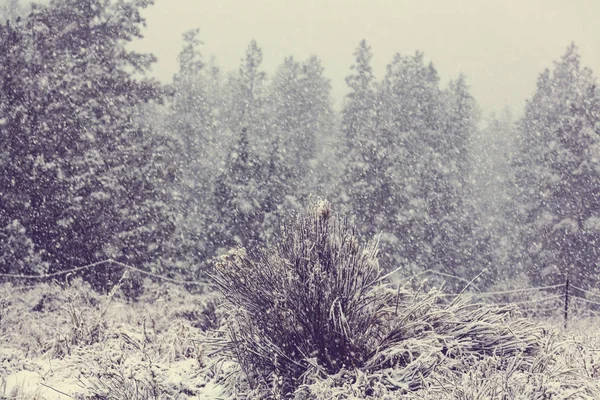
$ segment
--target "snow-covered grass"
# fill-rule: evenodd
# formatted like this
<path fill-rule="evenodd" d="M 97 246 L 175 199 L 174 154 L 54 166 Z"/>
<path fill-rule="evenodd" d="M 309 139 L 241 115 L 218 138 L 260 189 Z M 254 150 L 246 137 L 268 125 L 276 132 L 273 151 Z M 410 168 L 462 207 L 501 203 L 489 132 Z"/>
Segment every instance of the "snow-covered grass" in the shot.
<path fill-rule="evenodd" d="M 117 289 L 108 295 L 97 294 L 87 285 L 78 280 L 64 288 L 54 284 L 42 284 L 27 288 L 17 288 L 9 284 L 0 284 L 0 397 L 54 399 L 74 397 L 104 399 L 189 398 L 217 398 L 213 384 L 209 384 L 203 345 L 206 330 L 215 327 L 219 318 L 213 295 L 191 294 L 177 287 L 146 282 L 144 294 L 137 302 L 128 302 Z"/>
<path fill-rule="evenodd" d="M 306 215 L 299 216 L 295 222 L 284 227 L 279 245 L 260 251 L 233 250 L 216 265 L 214 279 L 226 302 L 229 312 L 228 331 L 220 349 L 225 359 L 234 361 L 237 373 L 224 381 L 228 394 L 233 398 L 359 399 L 378 398 L 474 399 L 479 398 L 600 398 L 600 387 L 594 378 L 595 362 L 591 351 L 556 330 L 524 317 L 511 305 L 503 306 L 473 301 L 468 294 L 448 298 L 434 289 L 424 293 L 405 284 L 394 286 L 383 281 L 377 263 L 377 247 L 373 244 L 362 244 L 347 220 L 332 213 L 327 203 L 320 203 Z"/>
<path fill-rule="evenodd" d="M 177 398 L 224 399 L 233 397 L 224 393 L 222 385 L 227 374 L 236 370 L 235 359 L 222 364 L 206 350 L 210 344 L 223 338 L 228 329 L 222 306 L 213 294 L 191 294 L 175 286 L 145 282 L 146 290 L 137 302 L 129 302 L 117 291 L 109 296 L 96 294 L 84 283 L 76 281 L 65 288 L 55 284 L 41 284 L 28 288 L 16 288 L 10 284 L 0 284 L 0 396 L 17 399 L 118 399 Z M 357 399 L 366 398 L 463 399 L 600 398 L 600 332 L 597 328 L 600 320 L 589 318 L 571 321 L 568 332 L 561 332 L 560 320 L 536 323 L 521 319 L 511 309 L 488 306 L 475 306 L 466 299 L 450 304 L 437 297 L 435 292 L 422 296 L 401 290 L 398 318 L 405 321 L 386 333 L 388 338 L 395 337 L 393 346 L 382 345 L 369 365 L 362 368 L 342 368 L 333 375 L 322 374 L 316 369 L 310 371 L 294 394 L 296 399 Z"/>
<path fill-rule="evenodd" d="M 445 296 L 434 288 L 425 292 L 407 282 L 388 283 L 379 272 L 376 243 L 363 245 L 346 219 L 333 215 L 327 203 L 321 203 L 281 231 L 281 243 L 263 251 L 233 250 L 216 263 L 210 274 L 219 292 L 194 293 L 173 285 L 144 282 L 142 296 L 133 303 L 121 291 L 127 275 L 106 296 L 96 293 L 79 279 L 69 284 L 40 284 L 31 288 L 0 284 L 0 396 L 19 399 L 187 399 L 398 399 L 600 399 L 600 337 L 593 318 L 571 320 L 569 332 L 560 331 L 561 320 L 537 321 L 522 314 L 515 306 L 479 302 L 467 294 Z"/>

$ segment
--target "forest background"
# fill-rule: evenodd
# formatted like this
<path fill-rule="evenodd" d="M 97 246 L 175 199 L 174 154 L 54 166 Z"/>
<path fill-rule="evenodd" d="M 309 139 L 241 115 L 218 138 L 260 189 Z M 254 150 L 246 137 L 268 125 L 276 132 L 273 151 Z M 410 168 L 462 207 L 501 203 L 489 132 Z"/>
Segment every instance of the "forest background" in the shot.
<path fill-rule="evenodd" d="M 261 46 L 251 40 L 236 72 L 225 72 L 203 53 L 198 29 L 185 33 L 178 60 L 178 72 L 168 85 L 148 77 L 156 57 L 131 50 L 130 43 L 141 36 L 144 10 L 151 3 L 143 0 L 55 0 L 30 8 L 12 0 L 5 5 L 0 32 L 0 272 L 7 274 L 47 274 L 110 259 L 161 275 L 190 280 L 203 279 L 213 257 L 236 245 L 252 250 L 274 241 L 282 220 L 304 209 L 311 199 L 326 198 L 355 219 L 363 237 L 379 236 L 382 268 L 410 275 L 430 269 L 470 279 L 482 272 L 482 287 L 508 283 L 535 285 L 563 283 L 567 273 L 578 286 L 588 289 L 597 285 L 598 254 L 597 243 L 600 233 L 600 96 L 593 72 L 582 65 L 576 46 L 571 44 L 550 70 L 541 71 L 535 92 L 516 121 L 509 112 L 483 119 L 464 74 L 442 85 L 437 69 L 421 52 L 394 55 L 381 79 L 373 74 L 371 49 L 366 41 L 358 42 L 346 81 L 349 91 L 338 111 L 333 105 L 330 82 L 319 57 L 285 58 L 273 74 L 265 73 Z M 80 272 L 96 289 L 109 290 L 123 272 L 109 267 Z M 135 297 L 136 283 L 133 279 L 129 292 Z"/>

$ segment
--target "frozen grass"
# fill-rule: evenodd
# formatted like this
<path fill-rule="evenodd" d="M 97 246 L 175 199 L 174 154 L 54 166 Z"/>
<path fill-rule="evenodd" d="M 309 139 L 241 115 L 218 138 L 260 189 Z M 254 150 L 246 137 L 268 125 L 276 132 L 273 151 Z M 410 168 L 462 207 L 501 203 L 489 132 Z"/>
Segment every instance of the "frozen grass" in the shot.
<path fill-rule="evenodd" d="M 402 339 L 381 350 L 376 360 L 394 360 L 398 361 L 360 370 L 347 370 L 325 378 L 315 376 L 311 382 L 300 387 L 296 392 L 297 399 L 395 398 L 424 399 L 600 399 L 600 386 L 597 380 L 598 359 L 590 341 L 582 341 L 579 333 L 571 332 L 566 335 L 553 328 L 542 326 L 516 316 L 510 309 L 484 305 L 473 305 L 462 301 L 442 307 L 430 303 L 425 305 L 421 314 L 412 316 L 412 322 L 403 330 Z"/>
<path fill-rule="evenodd" d="M 224 340 L 233 320 L 227 318 L 218 300 L 208 295 L 191 295 L 177 288 L 149 283 L 140 302 L 127 303 L 117 291 L 111 298 L 93 293 L 85 284 L 77 282 L 65 288 L 43 284 L 22 291 L 6 284 L 0 286 L 0 396 L 18 399 L 117 399 L 178 398 L 223 399 L 234 398 L 224 391 L 227 376 L 236 376 L 238 398 L 264 396 L 265 390 L 249 390 L 244 374 L 234 375 L 237 369 L 235 357 L 223 365 L 208 354 L 207 346 Z M 600 335 L 597 327 L 600 320 L 590 318 L 574 319 L 567 334 L 552 327 L 558 320 L 539 325 L 520 319 L 518 314 L 509 308 L 470 304 L 467 298 L 449 304 L 432 292 L 424 296 L 401 288 L 399 298 L 395 290 L 390 310 L 394 322 L 380 339 L 375 353 L 369 354 L 362 366 L 344 367 L 331 375 L 316 366 L 308 368 L 293 395 L 296 399 L 412 399 L 572 399 L 600 398 Z M 398 297 L 398 315 L 394 313 Z"/>
<path fill-rule="evenodd" d="M 59 399 L 73 397 L 103 399 L 196 398 L 205 393 L 208 380 L 202 343 L 206 328 L 215 326 L 220 317 L 216 309 L 214 295 L 192 295 L 177 287 L 146 282 L 144 293 L 138 302 L 128 303 L 118 288 L 105 297 L 94 292 L 79 280 L 64 288 L 51 284 L 41 284 L 31 288 L 16 288 L 9 284 L 0 284 L 0 397 Z"/>
<path fill-rule="evenodd" d="M 222 294 L 192 294 L 169 284 L 144 283 L 144 292 L 136 303 L 127 301 L 118 284 L 108 295 L 100 295 L 78 279 L 68 285 L 44 284 L 23 288 L 0 284 L 0 397 L 23 399 L 260 399 L 517 399 L 600 399 L 600 339 L 598 319 L 575 313 L 567 332 L 560 331 L 561 320 L 553 319 L 540 322 L 526 317 L 514 307 L 477 303 L 466 294 L 455 298 L 443 296 L 435 289 L 424 293 L 409 285 L 391 285 L 379 279 L 376 244 L 361 245 L 348 221 L 335 217 L 324 203 L 283 231 L 281 244 L 264 252 L 248 254 L 239 248 L 223 258 L 215 267 L 214 279 Z"/>
<path fill-rule="evenodd" d="M 283 229 L 279 246 L 251 254 L 241 249 L 233 250 L 216 265 L 213 278 L 227 302 L 230 315 L 227 336 L 220 349 L 222 356 L 235 362 L 239 371 L 224 382 L 228 395 L 233 397 L 266 398 L 344 399 L 349 398 L 524 398 L 577 397 L 600 398 L 598 387 L 587 368 L 577 363 L 571 346 L 555 332 L 518 315 L 513 308 L 473 303 L 466 294 L 449 301 L 434 290 L 424 294 L 402 287 L 394 287 L 379 280 L 376 244 L 361 245 L 347 220 L 333 215 L 327 203 L 322 203 Z"/>

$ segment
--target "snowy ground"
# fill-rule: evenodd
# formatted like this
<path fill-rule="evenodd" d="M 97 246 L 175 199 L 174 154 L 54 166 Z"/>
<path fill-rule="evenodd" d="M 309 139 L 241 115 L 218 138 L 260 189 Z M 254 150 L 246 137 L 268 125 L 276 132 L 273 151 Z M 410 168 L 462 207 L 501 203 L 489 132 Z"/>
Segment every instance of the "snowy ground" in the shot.
<path fill-rule="evenodd" d="M 0 398 L 31 399 L 100 399 L 115 398 L 144 399 L 148 398 L 207 399 L 226 398 L 217 383 L 220 378 L 210 366 L 212 362 L 203 343 L 219 319 L 219 313 L 212 307 L 214 298 L 206 294 L 190 294 L 177 287 L 148 283 L 144 293 L 137 302 L 128 302 L 120 292 L 104 296 L 95 293 L 83 283 L 77 282 L 64 290 L 53 284 L 40 284 L 33 288 L 16 288 L 9 284 L 0 285 Z M 596 379 L 595 349 L 600 349 L 600 338 L 597 319 L 582 319 L 573 322 L 566 336 L 578 343 L 583 343 L 589 352 L 582 371 L 588 371 L 582 379 Z M 544 322 L 559 329 L 560 319 Z"/>
<path fill-rule="evenodd" d="M 207 376 L 206 361 L 202 340 L 205 330 L 211 326 L 214 315 L 206 309 L 211 300 L 209 295 L 190 295 L 179 289 L 153 286 L 136 303 L 129 303 L 118 293 L 111 297 L 96 294 L 83 284 L 79 283 L 65 290 L 53 285 L 40 285 L 33 289 L 21 289 L 6 285 L 0 286 L 0 376 L 0 397 L 50 399 L 86 398 L 93 396 L 100 398 L 108 394 L 122 393 L 122 398 L 166 397 L 171 398 L 218 398 L 219 390 Z"/>

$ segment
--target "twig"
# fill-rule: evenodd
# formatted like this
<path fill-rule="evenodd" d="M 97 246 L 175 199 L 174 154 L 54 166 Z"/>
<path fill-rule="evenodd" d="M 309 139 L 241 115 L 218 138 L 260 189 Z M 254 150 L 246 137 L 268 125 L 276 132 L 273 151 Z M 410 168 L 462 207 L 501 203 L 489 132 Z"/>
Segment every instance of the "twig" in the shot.
<path fill-rule="evenodd" d="M 463 294 L 470 286 L 474 282 L 484 273 L 488 270 L 487 269 L 483 269 L 480 273 L 473 278 L 461 291 L 457 296 L 459 296 Z"/>
<path fill-rule="evenodd" d="M 66 393 L 52 387 L 42 382 L 40 382 L 40 386 L 41 385 L 49 389 L 53 390 L 58 393 L 65 396 L 70 397 L 68 398 L 73 398 L 72 396 Z"/>

